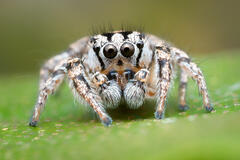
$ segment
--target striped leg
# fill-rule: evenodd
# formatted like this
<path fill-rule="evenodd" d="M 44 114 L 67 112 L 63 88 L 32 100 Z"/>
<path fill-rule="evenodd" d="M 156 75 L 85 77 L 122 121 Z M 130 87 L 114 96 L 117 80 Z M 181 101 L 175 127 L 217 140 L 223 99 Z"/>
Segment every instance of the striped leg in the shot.
<path fill-rule="evenodd" d="M 81 63 L 79 58 L 74 58 L 68 62 L 69 64 L 67 67 L 68 71 L 68 75 L 69 79 L 73 82 L 71 84 L 73 85 L 74 91 L 88 103 L 98 115 L 104 125 L 107 126 L 111 125 L 112 121 L 112 120 L 106 113 L 101 102 L 102 102 L 101 98 L 98 95 L 94 89 L 92 89 L 87 80 L 86 77 L 84 70 L 84 68 Z"/>
<path fill-rule="evenodd" d="M 59 86 L 60 86 L 64 79 L 64 76 L 65 72 L 63 67 L 62 66 L 70 56 L 70 50 L 68 51 L 62 53 L 62 54 L 55 56 L 47 61 L 43 66 L 40 71 L 39 93 L 38 99 L 36 105 L 35 105 L 32 118 L 29 124 L 31 126 L 36 126 L 38 121 L 39 121 L 41 111 L 44 107 L 48 96 L 56 91 Z"/>
<path fill-rule="evenodd" d="M 158 90 L 157 104 L 157 108 L 155 114 L 155 118 L 158 119 L 163 119 L 165 110 L 166 100 L 172 77 L 172 73 L 170 61 L 170 56 L 171 56 L 169 52 L 161 47 L 156 47 L 156 55 L 158 66 L 159 71 L 158 78 L 159 76 L 158 87 L 159 87 Z"/>
<path fill-rule="evenodd" d="M 79 54 L 83 52 L 87 52 L 87 48 L 86 46 L 88 41 L 88 37 L 83 37 L 85 38 L 80 39 L 69 46 L 69 49 L 68 49 L 64 52 L 49 59 L 43 66 L 40 71 L 40 88 L 42 88 L 47 80 L 48 80 L 55 69 L 57 67 L 62 65 L 67 60 L 71 58 L 72 57 L 79 57 Z"/>
<path fill-rule="evenodd" d="M 41 111 L 44 107 L 49 94 L 53 93 L 61 79 L 63 78 L 66 73 L 68 73 L 68 76 L 73 85 L 73 87 L 77 94 L 83 98 L 94 110 L 99 116 L 101 120 L 104 125 L 109 126 L 112 122 L 111 118 L 106 114 L 101 103 L 101 98 L 97 96 L 94 91 L 87 82 L 85 78 L 85 76 L 83 68 L 80 63 L 80 59 L 76 58 L 69 61 L 65 64 L 55 71 L 53 72 L 52 77 L 51 77 L 47 80 L 43 86 L 44 86 L 40 91 L 38 99 L 36 104 L 34 108 L 34 112 L 31 120 L 29 124 L 31 126 L 36 126 L 40 116 Z"/>
<path fill-rule="evenodd" d="M 57 68 L 63 64 L 69 57 L 70 59 L 70 49 L 69 51 L 63 52 L 63 53 L 53 57 L 48 60 L 43 66 L 40 70 L 40 80 L 39 84 L 40 88 L 39 86 L 40 89 L 44 87 L 47 80 L 51 77 L 52 73 L 57 69 L 54 68 Z M 60 85 L 63 79 L 62 78 L 61 82 L 57 83 Z"/>
<path fill-rule="evenodd" d="M 200 92 L 203 98 L 203 103 L 207 111 L 210 112 L 215 109 L 211 105 L 207 89 L 207 86 L 203 75 L 201 70 L 197 66 L 196 64 L 192 62 L 186 54 L 186 53 L 178 49 L 174 48 L 173 47 L 173 51 L 175 55 L 175 58 L 177 62 L 181 69 L 194 79 L 197 83 L 199 88 L 199 92 Z"/>
<path fill-rule="evenodd" d="M 190 108 L 186 105 L 186 93 L 187 87 L 188 77 L 187 73 L 183 70 L 181 70 L 180 77 L 179 93 L 179 110 L 182 111 L 186 111 Z"/>
<path fill-rule="evenodd" d="M 36 126 L 38 121 L 39 121 L 40 115 L 41 112 L 45 105 L 47 99 L 49 95 L 53 93 L 62 81 L 64 78 L 65 73 L 65 69 L 60 67 L 60 68 L 56 70 L 53 72 L 51 77 L 43 84 L 42 85 L 40 89 L 38 99 L 36 105 L 35 105 L 33 113 L 32 118 L 29 124 L 31 126 Z"/>

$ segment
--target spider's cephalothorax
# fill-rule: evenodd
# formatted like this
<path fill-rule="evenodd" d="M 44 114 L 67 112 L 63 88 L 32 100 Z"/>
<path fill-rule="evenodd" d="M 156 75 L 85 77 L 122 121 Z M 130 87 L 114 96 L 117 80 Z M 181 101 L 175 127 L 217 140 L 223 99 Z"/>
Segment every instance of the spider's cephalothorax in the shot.
<path fill-rule="evenodd" d="M 48 96 L 55 91 L 64 79 L 65 75 L 68 77 L 69 83 L 75 95 L 83 102 L 93 108 L 101 120 L 103 124 L 107 126 L 111 124 L 112 120 L 106 113 L 104 108 L 116 108 L 122 99 L 127 103 L 129 107 L 134 109 L 140 107 L 146 98 L 156 98 L 157 104 L 155 115 L 156 119 L 162 119 L 164 115 L 166 99 L 173 77 L 173 73 L 177 66 L 181 72 L 180 76 L 179 101 L 180 102 L 179 109 L 185 112 L 188 108 L 185 97 L 188 76 L 193 78 L 198 84 L 199 90 L 203 97 L 203 103 L 207 111 L 212 111 L 213 107 L 211 106 L 205 81 L 202 73 L 195 63 L 193 63 L 185 52 L 172 46 L 166 42 L 153 35 L 145 34 L 135 31 L 117 31 L 115 32 L 105 33 L 89 37 L 85 37 L 70 45 L 69 49 L 61 54 L 54 57 L 47 61 L 41 70 L 40 75 L 40 89 L 38 98 L 30 124 L 32 126 L 36 126 L 40 116 L 40 113 L 46 102 Z"/>

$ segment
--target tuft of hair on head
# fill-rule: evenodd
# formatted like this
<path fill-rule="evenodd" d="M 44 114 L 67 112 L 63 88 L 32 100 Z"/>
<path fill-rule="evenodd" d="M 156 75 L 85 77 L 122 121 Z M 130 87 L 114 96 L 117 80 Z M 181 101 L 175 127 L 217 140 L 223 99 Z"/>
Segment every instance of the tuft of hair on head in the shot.
<path fill-rule="evenodd" d="M 110 23 L 106 24 L 108 25 L 105 24 L 92 26 L 90 32 L 90 34 L 91 36 L 101 34 L 114 33 L 114 31 L 128 32 L 132 31 L 136 31 L 142 33 L 143 33 L 144 27 L 141 25 L 138 26 L 134 25 L 124 24 L 122 23 L 120 27 L 117 28 L 119 29 L 114 29 L 113 25 Z"/>
<path fill-rule="evenodd" d="M 114 28 L 113 28 L 112 24 L 108 23 L 108 25 L 105 24 L 92 26 L 90 32 L 91 35 L 95 35 L 107 33 L 111 33 L 114 32 Z"/>

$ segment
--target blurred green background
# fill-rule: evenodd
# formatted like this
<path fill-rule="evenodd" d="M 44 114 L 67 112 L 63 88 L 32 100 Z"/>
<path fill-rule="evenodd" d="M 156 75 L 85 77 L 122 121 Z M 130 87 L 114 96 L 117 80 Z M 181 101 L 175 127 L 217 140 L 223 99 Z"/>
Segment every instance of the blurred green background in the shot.
<path fill-rule="evenodd" d="M 240 129 L 239 123 L 240 119 L 240 76 L 239 72 L 240 52 L 240 17 L 240 0 L 205 0 L 200 1 L 190 0 L 180 0 L 176 1 L 170 0 L 120 0 L 116 1 L 104 0 L 90 0 L 86 1 L 68 0 L 0 0 L 0 119 L 0 160 L 27 159 L 112 159 L 116 160 L 129 159 L 187 159 L 191 160 L 206 159 L 239 159 Z M 196 84 L 191 80 L 188 86 L 187 101 L 191 109 L 186 112 L 178 112 L 178 80 L 176 80 L 168 99 L 166 114 L 166 119 L 159 121 L 155 120 L 153 114 L 155 104 L 148 102 L 138 110 L 127 110 L 122 107 L 108 112 L 113 119 L 113 125 L 107 128 L 75 102 L 70 90 L 66 84 L 53 96 L 49 97 L 45 110 L 42 115 L 39 127 L 33 128 L 28 126 L 28 121 L 37 96 L 39 70 L 44 61 L 50 57 L 59 53 L 67 48 L 69 44 L 78 39 L 91 33 L 92 28 L 110 24 L 118 30 L 122 24 L 128 24 L 134 26 L 143 26 L 145 31 L 158 35 L 193 55 L 194 61 L 198 63 L 205 76 L 212 103 L 216 110 L 208 115 L 202 108 L 202 99 L 198 93 Z"/>
<path fill-rule="evenodd" d="M 117 29 L 123 24 L 127 24 L 135 26 L 144 26 L 145 32 L 149 32 L 160 36 L 171 42 L 177 46 L 191 53 L 190 55 L 199 53 L 204 54 L 215 53 L 219 51 L 239 48 L 240 44 L 240 22 L 239 18 L 240 12 L 239 8 L 240 1 L 236 0 L 224 0 L 226 1 L 214 0 L 199 1 L 191 0 L 147 0 L 143 1 L 137 0 L 120 0 L 116 1 L 104 0 L 90 0 L 86 1 L 80 0 L 43 0 L 39 1 L 31 0 L 0 0 L 0 70 L 1 74 L 13 74 L 32 73 L 37 73 L 41 65 L 47 58 L 60 52 L 66 49 L 68 44 L 81 37 L 89 34 L 93 26 L 99 26 L 110 23 Z"/>

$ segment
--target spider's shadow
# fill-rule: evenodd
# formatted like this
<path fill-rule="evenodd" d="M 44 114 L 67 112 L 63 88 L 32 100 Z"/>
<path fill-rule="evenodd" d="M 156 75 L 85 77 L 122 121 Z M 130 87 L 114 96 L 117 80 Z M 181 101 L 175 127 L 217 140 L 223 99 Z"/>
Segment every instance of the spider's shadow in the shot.
<path fill-rule="evenodd" d="M 154 119 L 154 114 L 156 106 L 156 101 L 148 100 L 146 100 L 142 106 L 137 109 L 130 109 L 125 102 L 121 103 L 116 109 L 108 109 L 106 110 L 108 114 L 109 114 L 114 121 L 124 121 L 135 120 L 150 119 Z M 167 104 L 167 108 L 165 113 L 165 117 L 170 117 L 174 115 L 174 114 L 178 112 L 177 107 L 177 103 L 176 99 L 172 97 L 170 101 L 172 102 Z M 89 114 L 89 112 L 83 112 L 85 113 L 81 116 L 80 121 L 88 121 L 92 119 L 94 119 L 96 120 L 97 115 L 95 114 Z"/>
<path fill-rule="evenodd" d="M 131 120 L 144 119 L 148 119 L 153 118 L 153 114 L 155 109 L 155 102 L 153 101 L 146 101 L 142 106 L 137 109 L 131 109 L 127 106 L 126 102 L 125 104 L 124 102 L 119 105 L 118 108 L 114 109 L 107 109 L 108 114 L 115 120 L 122 120 L 120 121 L 127 120 Z"/>
<path fill-rule="evenodd" d="M 111 117 L 115 120 L 120 120 L 122 121 L 127 120 L 131 120 L 148 119 L 152 119 L 154 118 L 154 114 L 156 107 L 156 101 L 147 100 L 142 106 L 137 109 L 130 109 L 125 103 L 121 103 L 119 107 L 115 109 L 111 109 L 107 110 L 107 111 Z M 171 99 L 171 103 L 167 104 L 167 108 L 165 113 L 165 117 L 167 117 L 171 116 L 177 112 L 178 112 L 176 105 L 177 103 L 178 102 L 173 99 Z"/>

